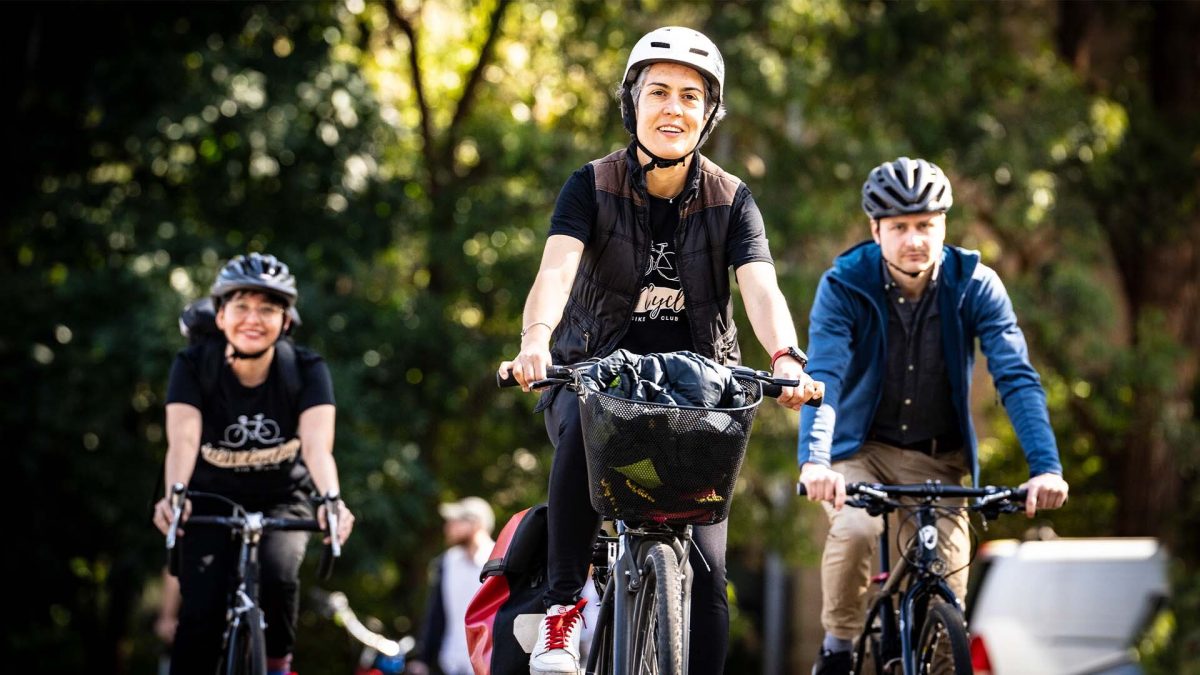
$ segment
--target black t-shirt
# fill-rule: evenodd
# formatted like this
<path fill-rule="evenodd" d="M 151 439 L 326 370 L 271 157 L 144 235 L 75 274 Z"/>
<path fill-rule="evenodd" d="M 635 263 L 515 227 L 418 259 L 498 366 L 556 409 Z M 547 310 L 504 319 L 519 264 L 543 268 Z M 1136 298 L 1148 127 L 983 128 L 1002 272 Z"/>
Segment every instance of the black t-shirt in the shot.
<path fill-rule="evenodd" d="M 679 203 L 650 196 L 650 225 L 653 243 L 641 285 L 641 291 L 629 329 L 618 347 L 640 354 L 694 349 L 684 295 L 675 260 L 675 232 L 679 222 Z M 594 168 L 589 164 L 573 173 L 560 192 L 551 221 L 549 235 L 567 235 L 588 244 L 597 214 Z M 761 214 L 744 184 L 735 199 L 726 254 L 733 268 L 755 261 L 771 262 Z"/>
<path fill-rule="evenodd" d="M 239 382 L 229 366 L 222 361 L 214 391 L 206 398 L 202 390 L 200 374 L 204 355 L 220 358 L 220 354 L 196 344 L 180 351 L 173 365 L 168 386 L 167 403 L 186 403 L 199 409 L 203 415 L 200 453 L 189 487 L 193 489 L 239 497 L 275 497 L 282 499 L 310 488 L 309 473 L 300 455 L 300 441 L 297 435 L 299 414 L 311 407 L 334 403 L 330 373 L 323 359 L 314 352 L 296 346 L 296 361 L 302 385 L 294 409 L 282 377 L 273 363 L 265 382 L 255 387 L 245 387 Z"/>

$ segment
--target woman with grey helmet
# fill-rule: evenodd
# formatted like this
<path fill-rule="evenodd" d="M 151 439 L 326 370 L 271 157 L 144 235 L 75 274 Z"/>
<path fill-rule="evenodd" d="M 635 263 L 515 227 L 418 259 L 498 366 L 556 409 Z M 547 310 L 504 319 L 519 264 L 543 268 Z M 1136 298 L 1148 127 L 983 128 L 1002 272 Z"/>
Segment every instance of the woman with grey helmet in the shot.
<path fill-rule="evenodd" d="M 978 341 L 1029 464 L 1027 515 L 1062 506 L 1068 494 L 1039 376 L 1033 367 L 1010 300 L 997 274 L 981 262 L 979 253 L 945 244 L 947 212 L 953 204 L 951 184 L 942 169 L 927 160 L 902 157 L 872 169 L 862 188 L 862 207 L 868 217 L 872 237 L 839 256 L 820 282 L 810 317 L 809 353 L 813 364 L 812 374 L 828 384 L 823 408 L 802 411 L 799 444 L 800 475 L 810 500 L 823 502 L 831 523 L 822 560 L 824 642 L 813 672 L 820 675 L 851 673 L 851 646 L 863 627 L 871 557 L 883 523 L 860 508 L 844 508 L 846 481 L 897 484 L 939 480 L 952 485 L 979 481 L 979 462 L 969 403 L 974 355 Z M 970 544 L 965 512 L 939 520 L 938 550 L 952 574 L 946 579 L 958 598 L 965 599 Z"/>
<path fill-rule="evenodd" d="M 251 510 L 286 518 L 313 518 L 309 494 L 340 492 L 333 450 L 335 411 L 330 373 L 322 358 L 310 350 L 286 344 L 299 376 L 298 392 L 290 390 L 279 353 L 298 294 L 295 279 L 285 264 L 270 255 L 254 253 L 233 258 L 222 269 L 211 289 L 220 337 L 180 350 L 171 371 L 166 402 L 167 451 L 164 474 L 166 490 L 178 482 L 193 490 L 223 495 Z M 221 528 L 193 528 L 183 540 L 179 573 L 182 600 L 171 660 L 171 673 L 214 673 L 220 659 L 229 581 L 238 549 Z M 298 574 L 308 536 L 306 532 L 270 531 L 264 534 L 260 545 L 261 601 L 267 625 L 266 646 L 269 673 L 290 673 L 299 595 Z M 172 517 L 169 494 L 156 504 L 153 521 L 166 534 Z M 344 542 L 352 529 L 354 517 L 339 500 L 337 538 Z M 197 500 L 195 514 L 217 506 Z M 193 509 L 190 499 L 185 505 L 184 523 Z M 315 514 L 324 527 L 325 505 Z"/>
<path fill-rule="evenodd" d="M 723 115 L 724 63 L 716 46 L 704 35 L 688 28 L 668 27 L 649 32 L 632 48 L 618 92 L 624 125 L 631 135 L 629 147 L 586 164 L 568 179 L 558 198 L 539 270 L 524 307 L 520 354 L 499 366 L 500 376 L 512 374 L 527 392 L 531 383 L 545 377 L 547 364 L 573 364 L 624 349 L 637 354 L 690 350 L 726 364 L 739 363 L 740 355 L 728 271 L 734 269 L 747 315 L 777 377 L 800 380 L 800 387 L 786 388 L 778 401 L 792 410 L 820 394 L 821 386 L 804 373 L 804 360 L 788 308 L 778 286 L 760 212 L 747 186 L 698 152 Z M 548 391 L 538 404 L 555 450 L 549 485 L 549 539 L 547 608 L 530 661 L 531 674 L 579 673 L 580 597 L 600 519 L 590 504 L 577 397 Z M 728 627 L 725 579 L 726 522 L 694 530 L 690 672 L 723 673 Z"/>

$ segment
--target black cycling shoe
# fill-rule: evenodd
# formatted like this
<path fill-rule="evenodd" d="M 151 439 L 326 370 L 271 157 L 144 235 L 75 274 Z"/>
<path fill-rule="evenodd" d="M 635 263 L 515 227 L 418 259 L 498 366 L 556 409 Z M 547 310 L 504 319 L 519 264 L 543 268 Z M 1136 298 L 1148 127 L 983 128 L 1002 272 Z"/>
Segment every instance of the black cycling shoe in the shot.
<path fill-rule="evenodd" d="M 812 675 L 850 675 L 853 667 L 853 657 L 850 650 L 833 652 L 822 649 L 812 671 Z"/>

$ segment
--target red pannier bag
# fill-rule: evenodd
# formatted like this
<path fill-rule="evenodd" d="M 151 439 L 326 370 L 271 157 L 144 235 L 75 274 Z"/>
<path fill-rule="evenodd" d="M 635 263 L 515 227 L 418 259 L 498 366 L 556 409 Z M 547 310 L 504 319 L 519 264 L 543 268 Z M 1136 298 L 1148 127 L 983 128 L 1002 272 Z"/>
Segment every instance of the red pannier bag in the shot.
<path fill-rule="evenodd" d="M 481 573 L 481 585 L 468 606 L 465 619 L 468 650 L 475 675 L 526 675 L 529 671 L 529 655 L 537 641 L 539 623 L 545 612 L 542 597 L 546 589 L 547 531 L 547 506 L 543 504 L 529 508 L 514 515 L 501 530 L 491 554 Z"/>

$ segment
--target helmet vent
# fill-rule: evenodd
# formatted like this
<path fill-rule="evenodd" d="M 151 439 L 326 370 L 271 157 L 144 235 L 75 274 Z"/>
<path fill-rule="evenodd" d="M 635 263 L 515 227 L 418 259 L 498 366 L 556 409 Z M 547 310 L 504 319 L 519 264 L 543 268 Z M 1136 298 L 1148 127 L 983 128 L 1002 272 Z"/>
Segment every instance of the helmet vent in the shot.
<path fill-rule="evenodd" d="M 688 50 L 691 52 L 703 56 L 708 56 L 710 53 L 705 50 L 703 50 L 693 47 Z"/>
<path fill-rule="evenodd" d="M 670 49 L 671 47 L 670 43 L 662 42 L 651 42 L 650 46 L 652 47 L 659 48 Z"/>

